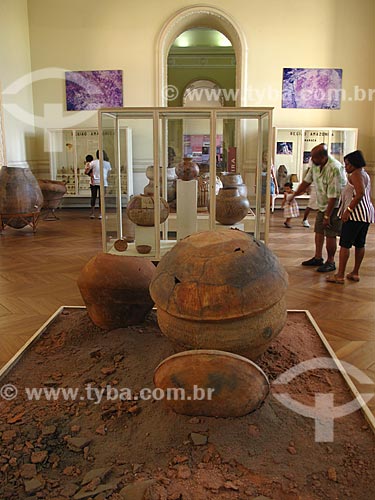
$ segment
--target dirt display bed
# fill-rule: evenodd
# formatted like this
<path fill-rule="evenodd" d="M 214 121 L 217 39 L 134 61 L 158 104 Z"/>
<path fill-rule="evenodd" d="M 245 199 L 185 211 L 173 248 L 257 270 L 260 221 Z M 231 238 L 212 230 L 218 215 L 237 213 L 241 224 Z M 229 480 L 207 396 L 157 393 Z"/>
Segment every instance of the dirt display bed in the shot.
<path fill-rule="evenodd" d="M 153 369 L 173 352 L 170 342 L 159 332 L 154 311 L 143 325 L 105 332 L 93 325 L 84 309 L 65 309 L 3 379 L 0 385 L 11 384 L 17 388 L 18 396 L 10 401 L 0 400 L 0 499 L 43 498 L 47 499 L 86 498 L 121 500 L 151 499 L 155 500 L 258 499 L 335 499 L 352 498 L 357 500 L 375 498 L 374 435 L 360 411 L 335 420 L 333 442 L 315 442 L 315 422 L 286 408 L 274 397 L 277 387 L 271 384 L 279 375 L 301 361 L 328 355 L 319 337 L 304 313 L 289 313 L 286 327 L 258 362 L 270 379 L 271 392 L 259 410 L 240 418 L 222 418 L 192 417 L 174 414 L 160 401 L 112 400 L 110 391 L 104 392 L 101 402 L 85 388 L 129 388 L 135 397 L 142 388 L 153 388 Z M 306 372 L 288 383 L 288 394 L 306 405 L 314 405 L 316 393 L 335 393 L 335 407 L 352 400 L 352 396 L 338 371 L 325 369 Z M 39 401 L 27 399 L 25 388 L 76 388 L 78 392 L 67 399 L 48 400 L 43 392 Z M 10 399 L 13 395 L 5 390 L 4 395 Z"/>

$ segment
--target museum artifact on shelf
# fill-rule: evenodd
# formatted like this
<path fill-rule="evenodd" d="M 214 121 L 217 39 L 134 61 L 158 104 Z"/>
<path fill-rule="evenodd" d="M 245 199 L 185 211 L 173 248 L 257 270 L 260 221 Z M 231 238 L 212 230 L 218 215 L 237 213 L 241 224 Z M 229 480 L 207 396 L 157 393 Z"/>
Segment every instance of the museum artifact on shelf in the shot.
<path fill-rule="evenodd" d="M 184 181 L 188 181 L 193 180 L 198 178 L 199 174 L 199 168 L 197 164 L 189 157 L 185 157 L 178 165 L 175 169 L 178 178 Z"/>
<path fill-rule="evenodd" d="M 167 167 L 167 199 L 168 203 L 172 202 L 176 197 L 176 180 L 177 176 L 174 167 Z M 144 194 L 154 196 L 154 169 L 153 165 L 147 167 L 146 172 L 146 176 L 149 181 L 149 183 L 145 186 L 144 190 Z M 163 175 L 161 166 L 159 167 L 160 173 L 160 177 L 159 181 L 160 185 L 160 195 L 162 190 L 161 186 L 162 180 L 162 175 Z"/>
<path fill-rule="evenodd" d="M 229 225 L 235 224 L 241 221 L 248 213 L 250 209 L 250 204 L 248 198 L 241 195 L 237 187 L 233 186 L 234 187 L 225 187 L 220 189 L 216 199 L 216 219 L 220 224 Z"/>
<path fill-rule="evenodd" d="M 18 229 L 30 225 L 35 233 L 43 202 L 43 196 L 40 188 L 38 182 L 29 168 L 10 167 L 2 166 L 0 170 L 0 208 L 1 230 L 8 226 Z"/>

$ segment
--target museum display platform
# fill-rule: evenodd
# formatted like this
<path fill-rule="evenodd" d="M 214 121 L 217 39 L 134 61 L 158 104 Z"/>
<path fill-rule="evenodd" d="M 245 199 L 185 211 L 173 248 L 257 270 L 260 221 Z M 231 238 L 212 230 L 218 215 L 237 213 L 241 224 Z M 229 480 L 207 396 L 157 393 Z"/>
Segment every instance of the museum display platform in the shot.
<path fill-rule="evenodd" d="M 241 418 L 190 417 L 173 413 L 160 400 L 142 400 L 139 396 L 142 388 L 154 388 L 152 380 L 155 367 L 174 351 L 157 326 L 155 312 L 151 312 L 145 323 L 106 332 L 93 325 L 84 307 L 61 307 L 35 334 L 1 371 L 2 384 L 16 389 L 19 396 L 0 403 L 0 413 L 3 423 L 1 454 L 12 454 L 14 462 L 8 473 L 8 485 L 2 486 L 1 495 L 7 494 L 10 487 L 21 498 L 26 498 L 30 491 L 78 499 L 97 495 L 101 492 L 113 493 L 130 491 L 134 488 L 150 489 L 157 499 L 175 493 L 197 498 L 239 498 L 263 495 L 272 498 L 328 497 L 347 494 L 360 500 L 375 496 L 375 486 L 371 478 L 371 461 L 375 443 L 374 418 L 308 311 L 288 311 L 287 325 L 257 362 L 270 379 L 271 392 L 259 409 Z M 315 413 L 320 396 L 334 393 L 337 416 L 332 423 L 333 436 L 321 434 L 328 415 Z M 39 388 L 43 396 L 33 400 L 26 398 L 26 388 Z M 316 360 L 324 358 L 326 365 L 314 371 Z M 281 398 L 289 395 L 294 406 L 289 408 Z M 114 396 L 126 389 L 130 389 L 122 400 Z M 291 371 L 307 362 L 313 362 L 302 370 Z M 352 404 L 363 411 L 345 411 Z M 68 387 L 78 391 L 69 393 Z"/>

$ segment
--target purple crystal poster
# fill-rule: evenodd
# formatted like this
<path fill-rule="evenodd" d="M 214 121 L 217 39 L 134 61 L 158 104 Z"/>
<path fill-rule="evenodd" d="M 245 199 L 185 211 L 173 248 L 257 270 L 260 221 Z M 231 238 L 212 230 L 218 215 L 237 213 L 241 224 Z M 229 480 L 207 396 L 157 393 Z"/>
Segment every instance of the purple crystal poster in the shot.
<path fill-rule="evenodd" d="M 108 108 L 123 107 L 122 74 L 122 70 L 99 70 L 97 71 L 73 71 L 65 73 L 66 83 L 66 91 L 67 111 L 96 110 L 104 107 Z"/>
<path fill-rule="evenodd" d="M 341 103 L 342 79 L 342 69 L 323 69 L 283 68 L 283 75 L 282 102 L 282 108 L 328 109 L 340 109 Z"/>

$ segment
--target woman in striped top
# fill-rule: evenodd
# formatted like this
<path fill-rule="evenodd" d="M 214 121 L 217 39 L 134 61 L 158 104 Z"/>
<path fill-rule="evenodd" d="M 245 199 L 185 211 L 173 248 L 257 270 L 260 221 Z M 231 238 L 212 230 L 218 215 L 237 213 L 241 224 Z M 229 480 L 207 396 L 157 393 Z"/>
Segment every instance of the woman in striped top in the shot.
<path fill-rule="evenodd" d="M 332 283 L 343 284 L 345 280 L 345 272 L 346 266 L 350 253 L 350 249 L 354 244 L 355 250 L 355 258 L 354 267 L 352 271 L 346 275 L 346 279 L 356 282 L 360 281 L 359 272 L 360 266 L 364 257 L 366 237 L 370 223 L 374 223 L 374 207 L 371 202 L 370 196 L 371 188 L 370 177 L 364 169 L 366 164 L 362 152 L 357 150 L 349 154 L 344 157 L 345 167 L 348 177 L 348 182 L 342 192 L 340 200 L 338 215 L 343 222 L 340 240 L 339 268 L 337 274 L 333 275 L 327 277 L 327 281 Z"/>

